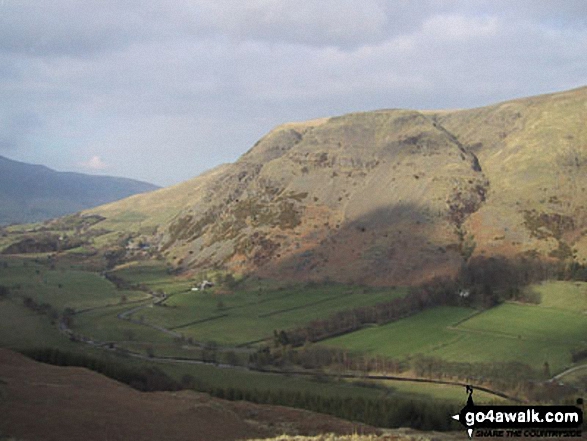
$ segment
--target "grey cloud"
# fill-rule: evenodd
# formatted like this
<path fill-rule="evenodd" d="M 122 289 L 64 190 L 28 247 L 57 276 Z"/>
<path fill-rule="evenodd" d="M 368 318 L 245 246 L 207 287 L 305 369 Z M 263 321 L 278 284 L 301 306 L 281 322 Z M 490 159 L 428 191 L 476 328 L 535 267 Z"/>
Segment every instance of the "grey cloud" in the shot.
<path fill-rule="evenodd" d="M 42 121 L 36 113 L 29 111 L 15 111 L 11 108 L 0 112 L 0 151 L 7 151 L 17 149 L 21 139 L 34 135 L 36 131 L 42 127 Z"/>
<path fill-rule="evenodd" d="M 167 184 L 186 179 L 220 162 L 233 161 L 267 131 L 279 123 L 386 107 L 434 108 L 478 106 L 505 99 L 579 86 L 586 78 L 587 26 L 582 25 L 584 2 L 505 1 L 501 0 L 452 1 L 414 0 L 396 1 L 270 0 L 180 1 L 163 3 L 109 0 L 80 2 L 72 0 L 42 2 L 4 0 L 0 14 L 0 152 L 10 148 L 17 158 L 43 158 L 44 164 L 61 169 L 72 169 L 96 155 L 111 167 L 107 172 Z"/>
<path fill-rule="evenodd" d="M 391 2 L 382 0 L 366 0 L 359 2 L 352 0 L 251 0 L 244 2 L 240 0 L 200 0 L 195 2 L 186 0 L 168 3 L 138 1 L 90 0 L 82 2 L 71 0 L 47 2 L 6 0 L 0 7 L 0 50 L 39 56 L 63 55 L 86 56 L 110 50 L 119 50 L 130 45 L 169 40 L 182 41 L 192 38 L 227 38 L 236 41 L 253 40 L 280 43 L 316 46 L 332 46 L 348 49 L 381 43 L 393 37 L 414 32 L 432 16 L 445 13 L 482 14 L 505 14 L 531 20 L 585 24 L 587 2 L 567 0 L 554 5 L 549 0 L 522 0 L 515 2 L 500 0 L 443 1 L 437 0 L 400 0 Z"/>
<path fill-rule="evenodd" d="M 40 2 L 33 0 L 4 0 L 0 6 L 0 51 L 21 53 L 33 56 L 87 56 L 106 51 L 120 49 L 133 43 L 171 37 L 177 29 L 176 22 L 181 13 L 152 2 L 143 2 L 132 0 L 121 2 L 110 0 L 90 0 L 82 2 L 74 0 L 63 0 L 47 2 Z"/>
<path fill-rule="evenodd" d="M 368 0 L 360 2 L 349 0 L 327 0 L 302 2 L 290 0 L 277 1 L 263 0 L 244 2 L 236 0 L 222 2 L 208 1 L 199 2 L 199 19 L 210 31 L 225 34 L 233 38 L 261 40 L 294 44 L 349 46 L 377 41 L 384 38 L 388 19 L 382 2 L 377 0 Z"/>

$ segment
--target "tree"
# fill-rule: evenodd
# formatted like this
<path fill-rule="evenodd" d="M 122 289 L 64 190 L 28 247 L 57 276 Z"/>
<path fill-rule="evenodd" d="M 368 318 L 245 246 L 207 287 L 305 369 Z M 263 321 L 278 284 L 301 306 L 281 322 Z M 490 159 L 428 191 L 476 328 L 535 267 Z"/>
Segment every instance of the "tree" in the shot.
<path fill-rule="evenodd" d="M 545 361 L 543 366 L 543 370 L 545 378 L 550 379 L 551 375 L 550 367 L 548 361 Z"/>
<path fill-rule="evenodd" d="M 234 277 L 231 273 L 229 273 L 225 275 L 224 280 L 224 284 L 227 288 L 232 289 L 236 287 L 237 283 L 236 279 Z"/>
<path fill-rule="evenodd" d="M 216 342 L 211 340 L 205 343 L 202 354 L 204 361 L 209 362 L 216 363 L 216 359 L 218 347 L 218 345 Z"/>
<path fill-rule="evenodd" d="M 63 312 L 61 317 L 61 321 L 65 327 L 66 326 L 68 328 L 72 328 L 73 326 L 73 318 L 75 314 L 75 310 L 73 308 L 67 307 Z"/>
<path fill-rule="evenodd" d="M 279 343 L 283 346 L 287 346 L 285 345 L 289 344 L 289 339 L 286 332 L 283 330 L 281 330 L 279 334 Z"/>
<path fill-rule="evenodd" d="M 8 297 L 10 293 L 10 291 L 8 287 L 3 285 L 0 285 L 0 300 L 4 299 Z"/>
<path fill-rule="evenodd" d="M 224 358 L 226 364 L 233 366 L 235 366 L 239 365 L 239 359 L 235 351 L 227 351 Z"/>

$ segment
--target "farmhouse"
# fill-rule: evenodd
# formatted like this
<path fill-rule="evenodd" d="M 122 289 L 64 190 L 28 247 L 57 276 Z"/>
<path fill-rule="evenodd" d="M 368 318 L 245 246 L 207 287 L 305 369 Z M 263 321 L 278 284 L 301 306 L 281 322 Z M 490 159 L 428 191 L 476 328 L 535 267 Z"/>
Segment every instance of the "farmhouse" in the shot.
<path fill-rule="evenodd" d="M 195 291 L 204 290 L 213 287 L 214 285 L 213 283 L 207 280 L 205 280 L 198 286 L 200 287 L 195 287 L 191 288 L 191 291 Z"/>

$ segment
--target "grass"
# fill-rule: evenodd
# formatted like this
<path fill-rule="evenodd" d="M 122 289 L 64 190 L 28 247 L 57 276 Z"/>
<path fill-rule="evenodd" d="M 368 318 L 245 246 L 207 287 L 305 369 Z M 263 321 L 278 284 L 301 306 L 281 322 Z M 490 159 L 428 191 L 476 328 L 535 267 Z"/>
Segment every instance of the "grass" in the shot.
<path fill-rule="evenodd" d="M 152 364 L 160 368 L 177 380 L 188 374 L 192 376 L 205 387 L 211 388 L 220 387 L 230 387 L 248 390 L 281 390 L 293 392 L 310 392 L 327 396 L 348 396 L 370 398 L 378 398 L 385 394 L 381 389 L 367 388 L 342 382 L 318 381 L 308 378 L 251 372 L 241 369 L 224 369 L 209 365 L 170 364 L 153 362 Z M 50 347 L 75 352 L 85 353 L 106 361 L 111 359 L 128 366 L 143 367 L 147 362 L 123 357 L 79 343 L 71 342 L 50 323 L 47 317 L 30 311 L 17 302 L 8 299 L 0 302 L 0 346 L 19 351 L 44 347 Z M 96 333 L 107 332 L 100 337 L 107 337 L 109 332 L 119 332 L 105 329 Z M 154 345 L 156 355 L 160 347 L 155 341 Z"/>
<path fill-rule="evenodd" d="M 167 365 L 159 364 L 158 366 L 165 366 L 165 371 L 178 380 L 185 374 L 192 375 L 208 387 L 238 388 L 248 390 L 268 391 L 282 390 L 286 392 L 306 392 L 327 397 L 342 397 L 347 396 L 369 398 L 383 398 L 387 392 L 386 388 L 365 387 L 361 385 L 353 384 L 346 381 L 329 380 L 322 378 L 297 377 L 293 375 L 276 374 L 253 372 L 242 369 L 234 369 L 220 368 L 209 365 L 193 365 L 171 364 Z"/>
<path fill-rule="evenodd" d="M 5 299 L 0 302 L 0 346 L 6 348 L 18 350 L 30 349 L 40 347 L 55 347 L 65 349 L 74 346 L 67 339 L 60 335 L 55 326 L 51 325 L 48 317 L 41 315 L 26 308 L 18 301 L 14 299 Z"/>
<path fill-rule="evenodd" d="M 182 345 L 177 343 L 171 344 L 167 341 L 153 341 L 144 340 L 140 341 L 127 341 L 119 342 L 115 345 L 119 348 L 125 349 L 132 352 L 144 355 L 152 352 L 155 357 L 172 357 L 190 359 L 202 359 L 203 355 L 202 349 L 198 347 Z M 217 354 L 217 359 L 222 363 L 222 354 Z"/>
<path fill-rule="evenodd" d="M 552 373 L 560 372 L 571 364 L 571 350 L 584 346 L 587 339 L 587 318 L 582 314 L 562 309 L 558 310 L 532 305 L 503 304 L 467 319 L 454 327 L 473 311 L 462 308 L 443 307 L 425 311 L 419 314 L 387 325 L 366 329 L 328 340 L 323 344 L 362 353 L 382 355 L 393 358 L 406 359 L 416 354 L 433 356 L 449 361 L 472 362 L 517 361 L 526 363 L 540 371 L 547 361 Z"/>
<path fill-rule="evenodd" d="M 537 370 L 542 371 L 544 362 L 548 362 L 553 374 L 561 370 L 570 363 L 570 347 L 560 347 L 555 344 L 532 340 L 515 339 L 497 336 L 464 334 L 461 338 L 455 340 L 438 350 L 427 354 L 451 361 L 475 363 L 506 362 L 520 362 L 525 363 Z"/>
<path fill-rule="evenodd" d="M 587 333 L 587 318 L 573 307 L 581 301 L 585 284 L 551 282 L 535 287 L 541 291 L 543 303 L 539 305 L 504 304 L 478 314 L 470 308 L 439 307 L 384 326 L 375 326 L 329 340 L 323 343 L 357 352 L 403 359 L 419 354 L 432 355 L 446 360 L 467 362 L 522 361 L 539 370 L 547 360 L 554 375 L 570 364 L 570 350 L 583 344 Z M 171 276 L 162 264 L 146 266 L 129 266 L 116 273 L 132 283 L 141 283 L 154 290 L 162 290 L 170 295 L 165 305 L 145 308 L 135 313 L 134 319 L 171 328 L 198 341 L 214 341 L 222 345 L 236 345 L 272 336 L 273 330 L 303 325 L 314 319 L 321 319 L 340 310 L 382 302 L 406 293 L 404 289 L 368 289 L 338 285 L 282 286 L 244 284 L 245 289 L 230 294 L 210 290 L 194 292 L 187 290 L 193 285 L 191 280 Z M 76 314 L 73 319 L 73 331 L 99 341 L 116 342 L 117 346 L 144 354 L 152 350 L 156 356 L 200 357 L 201 349 L 181 345 L 171 336 L 149 327 L 118 319 L 116 315 L 137 305 L 119 304 L 121 293 L 112 284 L 95 273 L 57 266 L 54 270 L 40 255 L 37 260 L 7 259 L 8 269 L 0 263 L 1 284 L 21 287 L 0 304 L 0 345 L 20 350 L 39 346 L 64 348 L 75 351 L 91 352 L 105 358 L 115 356 L 84 345 L 71 342 L 46 317 L 24 308 L 22 298 L 30 293 L 38 302 L 48 302 L 55 307 L 96 308 Z M 156 364 L 177 379 L 189 373 L 207 387 L 228 387 L 265 390 L 307 391 L 323 395 L 360 396 L 373 398 L 398 396 L 416 399 L 435 399 L 456 402 L 463 401 L 463 391 L 458 387 L 392 381 L 360 383 L 258 373 L 239 369 L 224 369 L 206 365 Z M 494 397 L 478 395 L 481 402 L 490 402 Z M 220 362 L 225 355 L 220 347 L 216 356 Z M 130 364 L 139 365 L 147 362 L 127 359 Z M 145 293 L 137 292 L 137 299 Z"/>
<path fill-rule="evenodd" d="M 283 317 L 289 317 L 290 323 L 299 323 L 331 313 L 338 308 L 342 309 L 363 303 L 384 301 L 391 295 L 403 295 L 403 290 L 376 290 L 364 293 L 362 288 L 351 289 L 347 287 L 333 286 L 329 287 L 292 288 L 277 290 L 249 291 L 236 294 L 222 295 L 210 291 L 172 295 L 169 301 L 170 306 L 147 308 L 137 313 L 135 319 L 145 314 L 145 320 L 159 315 L 169 321 L 176 313 L 179 321 L 192 318 L 194 313 L 204 315 L 217 314 L 217 298 L 223 299 L 231 320 L 208 323 L 210 336 L 217 337 L 221 327 L 231 323 L 223 330 L 226 342 L 233 332 L 237 340 L 270 334 L 273 326 L 284 325 Z M 230 387 L 254 390 L 282 390 L 292 392 L 309 392 L 326 396 L 346 396 L 372 398 L 397 395 L 424 399 L 427 395 L 427 386 L 419 385 L 409 388 L 403 383 L 396 386 L 393 382 L 367 387 L 352 382 L 258 373 L 239 369 L 223 369 L 208 365 L 190 365 L 154 363 L 178 380 L 188 373 L 206 387 Z M 116 305 L 79 313 L 74 316 L 73 330 L 98 341 L 117 341 L 117 346 L 145 354 L 151 348 L 156 356 L 198 357 L 199 349 L 182 348 L 172 337 L 150 328 L 118 319 L 116 314 L 129 309 L 130 305 Z M 19 296 L 2 302 L 0 309 L 0 345 L 19 350 L 41 347 L 56 347 L 72 351 L 89 352 L 104 360 L 115 355 L 81 344 L 72 343 L 52 325 L 47 317 L 28 310 L 22 306 Z M 141 269 L 133 268 L 128 274 L 134 271 L 135 281 L 145 272 L 150 276 L 144 280 L 150 287 L 163 286 L 172 291 L 185 281 L 174 283 L 162 268 Z M 12 282 L 22 282 L 41 268 L 41 274 L 48 272 L 44 265 L 28 262 L 26 267 L 20 262 L 11 266 Z M 431 395 L 440 399 L 459 396 L 457 392 L 437 389 Z M 37 298 L 47 298 L 48 285 L 43 284 Z M 124 363 L 139 365 L 146 362 L 122 358 Z M 254 325 L 264 313 L 268 316 L 261 320 L 264 329 Z M 66 271 L 72 283 L 78 271 Z M 223 354 L 218 351 L 217 358 L 222 361 Z M 69 294 L 74 296 L 75 289 Z M 247 326 L 253 329 L 247 332 Z"/>
<path fill-rule="evenodd" d="M 153 362 L 152 365 L 159 367 L 178 381 L 185 375 L 191 375 L 206 388 L 230 387 L 248 390 L 281 390 L 293 392 L 309 392 L 327 396 L 346 396 L 370 398 L 380 398 L 386 393 L 380 389 L 368 388 L 343 382 L 319 381 L 308 378 L 251 372 L 241 369 L 224 369 L 209 365 L 170 364 Z M 147 362 L 123 357 L 80 343 L 71 342 L 66 336 L 62 335 L 46 316 L 28 310 L 18 302 L 10 299 L 0 301 L 0 346 L 18 351 L 46 347 L 57 348 L 68 351 L 85 353 L 106 361 L 111 360 L 132 367 L 144 366 Z M 85 316 L 94 315 L 93 320 L 88 320 L 88 325 L 98 337 L 106 339 L 110 337 L 119 337 L 125 327 L 133 324 L 100 321 L 98 310 L 76 316 L 76 321 Z M 162 340 L 160 335 L 148 336 L 144 330 L 138 330 L 136 334 L 142 338 L 153 338 L 153 345 L 156 355 L 171 347 L 156 342 Z M 135 349 L 140 349 L 141 343 L 134 341 Z M 118 325 L 114 330 L 111 325 Z M 106 317 L 113 317 L 110 313 Z"/>
<path fill-rule="evenodd" d="M 453 402 L 458 403 L 465 402 L 467 397 L 466 392 L 464 387 L 454 385 L 434 384 L 430 383 L 408 382 L 388 380 L 379 382 L 392 390 L 391 394 L 398 394 L 404 397 L 410 397 L 414 399 L 427 400 L 433 399 Z M 497 402 L 502 403 L 506 400 L 479 390 L 475 390 L 475 402 L 478 404 L 487 404 Z"/>
<path fill-rule="evenodd" d="M 164 292 L 170 296 L 163 305 L 140 311 L 146 323 L 152 324 L 174 330 L 193 340 L 204 342 L 213 341 L 222 345 L 240 345 L 273 337 L 273 330 L 287 329 L 304 325 L 313 320 L 321 319 L 341 310 L 384 302 L 398 296 L 403 296 L 407 292 L 403 288 L 370 289 L 340 285 L 280 286 L 266 282 L 252 283 L 248 280 L 241 283 L 239 289 L 228 293 L 223 290 L 190 291 L 195 284 L 193 280 L 170 275 L 163 264 L 156 262 L 148 265 L 130 265 L 116 270 L 115 275 L 131 283 L 140 283 L 147 286 L 152 290 Z"/>
<path fill-rule="evenodd" d="M 450 330 L 450 326 L 470 316 L 475 311 L 467 308 L 441 307 L 425 311 L 405 319 L 385 325 L 369 328 L 324 341 L 326 345 L 373 355 L 381 355 L 393 358 L 404 358 L 418 353 L 427 354 L 450 342 L 458 339 L 458 334 Z"/>
<path fill-rule="evenodd" d="M 507 361 L 524 361 L 539 370 L 548 361 L 552 374 L 558 372 L 571 365 L 571 350 L 585 345 L 587 338 L 587 317 L 579 313 L 562 310 L 552 310 L 532 305 L 502 304 L 459 325 L 457 329 L 467 335 L 459 342 L 458 349 L 447 347 L 442 355 L 449 359 L 457 359 L 459 350 L 465 351 L 473 358 L 486 359 L 485 353 L 492 354 L 495 359 Z"/>
<path fill-rule="evenodd" d="M 131 283 L 139 283 L 151 286 L 168 282 L 173 279 L 169 274 L 166 265 L 155 261 L 148 263 L 147 262 L 136 265 L 129 264 L 118 268 L 114 272 L 115 275 Z"/>
<path fill-rule="evenodd" d="M 567 344 L 571 342 L 579 342 L 587 338 L 587 317 L 577 313 L 562 310 L 552 311 L 534 305 L 502 304 L 464 322 L 458 326 L 459 330 L 483 333 L 487 335 L 507 337 L 517 339 L 541 341 L 546 343 L 551 342 L 557 344 Z"/>
<path fill-rule="evenodd" d="M 68 307 L 78 310 L 105 306 L 119 303 L 123 301 L 134 301 L 146 298 L 146 293 L 139 291 L 119 291 L 112 283 L 95 273 L 87 271 L 68 269 L 58 266 L 53 269 L 40 258 L 34 259 L 23 259 L 5 258 L 0 260 L 0 280 L 21 298 L 30 297 L 38 303 L 47 303 L 57 310 L 61 311 Z M 9 266 L 4 268 L 4 263 Z"/>
<path fill-rule="evenodd" d="M 360 306 L 376 304 L 406 294 L 403 289 L 385 289 L 364 293 L 362 288 L 353 288 L 337 285 L 302 288 L 291 288 L 275 291 L 248 291 L 229 294 L 216 294 L 212 291 L 187 292 L 174 295 L 165 303 L 169 306 L 149 309 L 144 312 L 145 321 L 176 330 L 187 336 L 199 341 L 213 340 L 222 345 L 236 345 L 271 337 L 274 330 L 286 329 L 303 325 L 313 320 L 324 318 L 338 311 Z"/>
<path fill-rule="evenodd" d="M 549 308 L 561 309 L 571 311 L 582 311 L 587 312 L 587 282 L 581 282 L 547 281 L 540 284 L 531 286 L 530 289 L 540 294 L 541 301 L 539 306 Z"/>
<path fill-rule="evenodd" d="M 160 342 L 173 343 L 173 337 L 154 329 L 117 318 L 118 314 L 131 308 L 127 305 L 121 305 L 85 312 L 74 316 L 73 331 L 99 341 L 126 341 L 130 340 L 135 341 Z"/>

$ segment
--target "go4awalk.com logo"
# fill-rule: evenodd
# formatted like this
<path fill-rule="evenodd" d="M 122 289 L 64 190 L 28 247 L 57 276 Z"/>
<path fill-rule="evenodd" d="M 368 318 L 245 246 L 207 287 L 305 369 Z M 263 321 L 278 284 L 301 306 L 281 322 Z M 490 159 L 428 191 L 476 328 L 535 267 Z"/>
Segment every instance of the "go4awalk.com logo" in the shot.
<path fill-rule="evenodd" d="M 582 437 L 583 410 L 578 405 L 583 405 L 582 399 L 577 400 L 578 406 L 535 406 L 509 405 L 505 406 L 475 405 L 472 398 L 473 388 L 467 385 L 468 400 L 464 408 L 452 418 L 464 425 L 470 438 L 474 435 L 480 437 Z"/>

